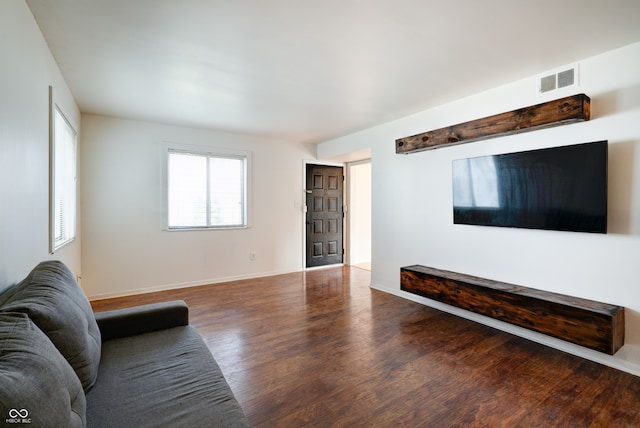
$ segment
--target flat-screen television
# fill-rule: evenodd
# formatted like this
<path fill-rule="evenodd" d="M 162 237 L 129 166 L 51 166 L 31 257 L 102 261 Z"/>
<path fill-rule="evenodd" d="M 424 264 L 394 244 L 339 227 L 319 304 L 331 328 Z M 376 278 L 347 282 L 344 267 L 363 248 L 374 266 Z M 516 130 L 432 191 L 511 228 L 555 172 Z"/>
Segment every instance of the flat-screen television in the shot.
<path fill-rule="evenodd" d="M 608 141 L 595 142 L 513 153 L 454 160 L 452 164 L 453 176 L 453 211 L 455 224 L 463 224 L 596 233 L 607 233 L 607 175 Z"/>

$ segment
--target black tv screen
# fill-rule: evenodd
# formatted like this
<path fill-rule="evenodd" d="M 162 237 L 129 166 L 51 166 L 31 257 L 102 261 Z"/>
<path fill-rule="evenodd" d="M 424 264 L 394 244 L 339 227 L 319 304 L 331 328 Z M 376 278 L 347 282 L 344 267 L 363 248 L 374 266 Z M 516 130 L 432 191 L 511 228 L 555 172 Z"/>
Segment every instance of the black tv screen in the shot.
<path fill-rule="evenodd" d="M 596 142 L 513 153 L 454 160 L 452 165 L 453 175 L 453 208 L 455 224 L 464 224 L 597 233 L 607 233 L 607 173 L 608 141 Z"/>

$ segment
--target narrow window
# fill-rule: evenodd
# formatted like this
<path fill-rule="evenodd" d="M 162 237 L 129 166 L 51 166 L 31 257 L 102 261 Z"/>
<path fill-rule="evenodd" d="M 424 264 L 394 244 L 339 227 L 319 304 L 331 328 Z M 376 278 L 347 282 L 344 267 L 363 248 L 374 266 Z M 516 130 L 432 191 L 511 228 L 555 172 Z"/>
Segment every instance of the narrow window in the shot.
<path fill-rule="evenodd" d="M 167 171 L 168 193 L 168 229 L 218 228 L 247 227 L 247 157 L 243 155 L 234 155 L 173 150 L 168 151 Z"/>
<path fill-rule="evenodd" d="M 76 231 L 77 164 L 76 132 L 56 105 L 53 109 L 51 140 L 51 185 L 50 208 L 51 227 L 50 248 L 51 253 L 75 239 Z"/>

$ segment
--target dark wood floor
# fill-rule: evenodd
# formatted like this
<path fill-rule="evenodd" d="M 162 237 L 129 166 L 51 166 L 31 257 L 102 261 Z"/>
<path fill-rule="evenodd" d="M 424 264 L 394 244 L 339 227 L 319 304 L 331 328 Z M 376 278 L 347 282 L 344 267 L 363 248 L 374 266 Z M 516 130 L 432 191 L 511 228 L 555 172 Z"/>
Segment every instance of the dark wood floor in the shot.
<path fill-rule="evenodd" d="M 191 323 L 199 330 L 222 369 L 252 426 L 259 427 L 454 427 L 640 427 L 640 378 L 529 341 L 410 301 L 368 288 L 370 272 L 352 267 L 340 267 L 302 273 L 297 273 L 92 302 L 96 311 L 172 299 L 184 299 L 190 306 Z"/>

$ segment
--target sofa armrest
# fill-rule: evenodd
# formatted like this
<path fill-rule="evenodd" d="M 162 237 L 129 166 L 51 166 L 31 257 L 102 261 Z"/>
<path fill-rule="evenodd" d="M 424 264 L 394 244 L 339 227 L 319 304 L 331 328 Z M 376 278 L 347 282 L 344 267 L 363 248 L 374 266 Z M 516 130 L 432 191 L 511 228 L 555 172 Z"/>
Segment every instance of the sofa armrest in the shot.
<path fill-rule="evenodd" d="M 186 326 L 189 322 L 188 308 L 187 303 L 181 300 L 158 303 L 144 305 L 123 309 L 100 312 L 94 314 L 101 333 L 102 341 L 161 330 L 179 326 Z"/>

